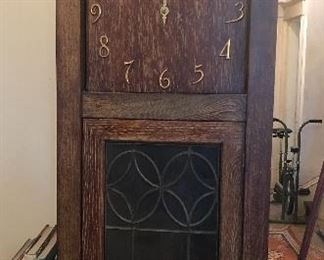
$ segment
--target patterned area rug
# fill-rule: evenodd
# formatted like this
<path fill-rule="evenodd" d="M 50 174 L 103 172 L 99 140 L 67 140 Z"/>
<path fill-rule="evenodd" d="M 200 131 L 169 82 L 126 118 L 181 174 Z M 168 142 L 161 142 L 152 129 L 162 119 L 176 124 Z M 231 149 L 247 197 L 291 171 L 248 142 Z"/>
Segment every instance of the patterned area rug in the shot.
<path fill-rule="evenodd" d="M 289 226 L 278 229 L 270 229 L 269 240 L 269 247 L 268 260 L 296 260 L 300 249 L 301 241 L 297 240 L 294 234 Z M 307 260 L 324 260 L 324 249 L 323 251 L 316 248 L 311 248 Z"/>

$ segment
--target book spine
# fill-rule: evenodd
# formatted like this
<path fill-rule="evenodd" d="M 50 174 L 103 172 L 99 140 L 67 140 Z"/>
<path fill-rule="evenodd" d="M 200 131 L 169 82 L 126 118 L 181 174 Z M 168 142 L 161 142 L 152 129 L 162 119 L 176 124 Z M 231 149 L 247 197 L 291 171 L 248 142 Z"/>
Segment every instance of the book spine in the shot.
<path fill-rule="evenodd" d="M 44 242 L 43 243 L 37 251 L 36 254 L 37 258 L 48 244 L 55 233 L 57 228 L 57 226 L 55 226 L 48 235 Z"/>

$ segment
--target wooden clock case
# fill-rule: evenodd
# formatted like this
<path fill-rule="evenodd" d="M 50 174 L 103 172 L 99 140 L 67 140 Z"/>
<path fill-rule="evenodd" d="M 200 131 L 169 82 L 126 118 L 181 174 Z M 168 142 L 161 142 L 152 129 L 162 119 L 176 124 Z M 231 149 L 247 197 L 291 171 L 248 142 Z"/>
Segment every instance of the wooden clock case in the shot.
<path fill-rule="evenodd" d="M 233 10 L 219 13 L 208 13 L 206 20 L 210 31 L 195 23 L 202 13 L 183 15 L 181 21 L 169 14 L 166 26 L 159 24 L 159 12 L 152 18 L 148 12 L 153 8 L 137 7 L 138 1 L 117 1 L 112 5 L 111 16 L 121 22 L 119 31 L 114 31 L 107 14 L 103 23 L 93 22 L 89 13 L 91 4 L 101 2 L 106 5 L 113 1 L 57 0 L 58 147 L 58 235 L 60 260 L 104 259 L 104 211 L 105 170 L 103 166 L 105 158 L 104 144 L 108 140 L 172 143 L 216 143 L 222 145 L 221 168 L 219 259 L 229 259 L 262 260 L 267 258 L 267 251 L 272 115 L 275 55 L 277 0 L 245 0 L 246 14 L 244 22 L 235 29 L 221 23 L 221 17 L 233 15 Z M 235 5 L 239 1 L 205 0 L 200 2 L 222 10 Z M 126 65 L 134 60 L 139 72 L 130 75 L 135 84 L 128 84 L 126 76 L 123 82 Z M 230 36 L 232 40 L 233 56 L 229 62 L 219 53 Z M 118 11 L 118 3 L 123 3 L 126 16 L 136 17 L 136 11 L 141 13 L 136 22 L 112 16 Z M 171 12 L 176 8 L 186 10 L 193 8 L 195 1 L 185 1 L 175 0 L 170 6 Z M 109 40 L 102 43 L 109 46 L 109 57 L 98 57 L 99 39 L 104 40 L 107 33 Z M 161 74 L 164 68 L 168 69 L 171 85 L 164 89 L 161 83 Z M 160 45 L 154 49 L 137 37 L 146 31 L 152 45 L 157 38 Z M 205 78 L 198 87 L 194 82 L 202 67 Z M 193 35 L 180 36 L 182 28 Z M 181 45 L 181 40 L 192 39 L 187 44 Z M 158 5 L 162 1 L 147 1 Z M 163 40 L 163 32 L 170 36 Z M 172 30 L 166 27 L 176 23 Z M 213 30 L 219 34 L 212 34 Z"/>

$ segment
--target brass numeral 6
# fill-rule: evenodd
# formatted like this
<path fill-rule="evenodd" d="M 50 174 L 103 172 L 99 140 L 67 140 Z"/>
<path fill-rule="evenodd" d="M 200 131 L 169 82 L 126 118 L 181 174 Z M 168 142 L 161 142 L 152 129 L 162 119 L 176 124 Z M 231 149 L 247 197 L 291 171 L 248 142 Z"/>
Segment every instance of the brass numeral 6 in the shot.
<path fill-rule="evenodd" d="M 171 84 L 171 81 L 169 77 L 165 77 L 165 75 L 168 71 L 168 69 L 165 69 L 160 75 L 159 80 L 159 84 L 161 88 L 165 90 L 169 88 Z"/>

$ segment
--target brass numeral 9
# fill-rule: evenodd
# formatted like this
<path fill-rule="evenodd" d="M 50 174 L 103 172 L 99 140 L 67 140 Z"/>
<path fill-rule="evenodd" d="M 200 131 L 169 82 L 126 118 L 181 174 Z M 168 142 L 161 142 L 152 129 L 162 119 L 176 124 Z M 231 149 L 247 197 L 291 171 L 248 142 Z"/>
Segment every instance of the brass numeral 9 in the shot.
<path fill-rule="evenodd" d="M 168 69 L 165 69 L 160 75 L 159 80 L 159 84 L 161 88 L 165 90 L 169 88 L 171 84 L 171 81 L 169 77 L 165 77 L 165 75 L 168 71 Z"/>
<path fill-rule="evenodd" d="M 97 22 L 100 18 L 102 14 L 102 10 L 101 5 L 97 3 L 98 4 L 93 4 L 90 9 L 90 12 L 93 17 L 94 15 L 94 20 L 92 22 L 93 24 Z"/>

